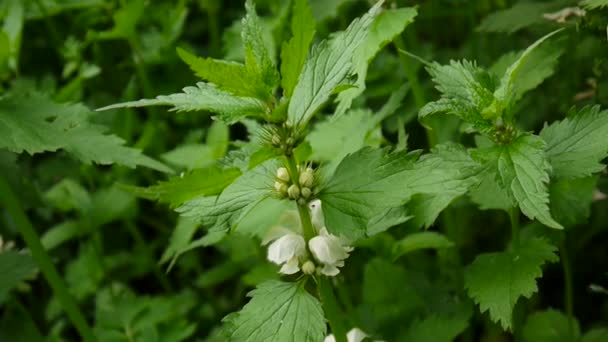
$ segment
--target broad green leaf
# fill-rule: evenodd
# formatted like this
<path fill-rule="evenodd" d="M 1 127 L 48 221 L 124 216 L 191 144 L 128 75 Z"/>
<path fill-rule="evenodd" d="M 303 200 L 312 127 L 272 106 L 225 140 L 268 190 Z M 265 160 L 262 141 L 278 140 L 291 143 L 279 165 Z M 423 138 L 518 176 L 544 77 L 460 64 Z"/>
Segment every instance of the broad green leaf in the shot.
<path fill-rule="evenodd" d="M 608 0 L 584 0 L 580 2 L 580 6 L 581 5 L 586 8 L 591 10 L 594 9 L 600 9 L 604 7 L 608 7 Z"/>
<path fill-rule="evenodd" d="M 518 204 L 510 197 L 508 192 L 504 190 L 498 182 L 496 171 L 492 169 L 487 169 L 479 174 L 480 182 L 477 186 L 472 187 L 469 194 L 472 200 L 478 205 L 481 210 L 495 209 L 507 211 Z"/>
<path fill-rule="evenodd" d="M 582 337 L 581 342 L 602 342 L 608 340 L 608 329 L 604 328 L 597 328 L 589 331 Z"/>
<path fill-rule="evenodd" d="M 426 231 L 428 232 L 420 232 L 411 234 L 396 242 L 393 247 L 393 258 L 396 259 L 410 252 L 422 249 L 440 249 L 452 247 L 453 243 L 448 238 L 441 234 L 436 232 Z"/>
<path fill-rule="evenodd" d="M 223 123 L 215 120 L 209 128 L 207 133 L 206 144 L 183 144 L 172 150 L 161 155 L 161 158 L 170 164 L 188 169 L 189 170 L 208 167 L 224 156 L 228 148 L 229 142 L 229 128 Z"/>
<path fill-rule="evenodd" d="M 77 182 L 67 177 L 56 184 L 44 194 L 44 199 L 54 207 L 62 211 L 69 211 L 75 209 L 82 210 L 90 206 L 91 202 L 91 198 L 88 192 Z"/>
<path fill-rule="evenodd" d="M 281 50 L 281 82 L 285 97 L 291 97 L 293 90 L 297 83 L 298 79 L 308 55 L 309 51 L 315 32 L 316 23 L 307 0 L 295 0 L 292 9 L 292 14 L 291 28 L 292 36 L 289 41 L 284 43 Z"/>
<path fill-rule="evenodd" d="M 309 0 L 312 11 L 315 18 L 318 22 L 321 22 L 329 19 L 338 16 L 340 8 L 348 3 L 353 3 L 355 0 Z"/>
<path fill-rule="evenodd" d="M 578 322 L 574 318 L 572 323 L 574 336 L 571 336 L 569 329 L 570 324 L 567 316 L 563 313 L 553 309 L 534 313 L 529 316 L 523 328 L 523 337 L 526 342 L 571 342 L 578 339 L 580 335 L 580 330 Z"/>
<path fill-rule="evenodd" d="M 559 44 L 548 42 L 543 43 L 528 54 L 527 59 L 512 82 L 512 102 L 516 102 L 522 97 L 524 93 L 535 88 L 554 73 L 559 58 L 564 51 L 563 47 Z M 523 52 L 511 52 L 504 55 L 491 66 L 490 71 L 497 76 L 504 75 L 509 67 L 521 59 Z"/>
<path fill-rule="evenodd" d="M 164 251 L 159 262 L 159 263 L 163 264 L 171 260 L 168 269 L 171 269 L 177 259 L 186 248 L 191 241 L 199 225 L 194 219 L 183 216 L 179 216 L 176 226 L 171 235 L 168 245 Z"/>
<path fill-rule="evenodd" d="M 605 166 L 601 162 L 608 154 L 608 111 L 600 111 L 599 106 L 582 108 L 577 114 L 573 109 L 569 114 L 567 118 L 544 127 L 539 135 L 547 142 L 546 152 L 553 169 L 552 176 L 556 178 L 575 178 L 588 176 L 603 170 Z"/>
<path fill-rule="evenodd" d="M 0 303 L 5 301 L 10 291 L 16 287 L 33 274 L 36 268 L 36 265 L 31 255 L 11 250 L 0 251 Z"/>
<path fill-rule="evenodd" d="M 523 240 L 517 249 L 503 252 L 480 254 L 465 271 L 465 285 L 471 298 L 479 305 L 482 313 L 488 311 L 492 320 L 500 323 L 505 330 L 512 328 L 512 311 L 520 297 L 528 298 L 537 291 L 536 279 L 542 275 L 541 266 L 547 262 L 557 262 L 556 248 L 542 239 L 535 238 L 528 240 Z"/>
<path fill-rule="evenodd" d="M 557 221 L 561 223 L 566 227 L 571 227 L 577 224 L 585 223 L 590 214 L 593 195 L 597 185 L 598 178 L 593 176 L 589 177 L 572 179 L 562 179 L 551 183 L 549 187 L 550 195 L 550 201 L 551 211 Z"/>
<path fill-rule="evenodd" d="M 246 214 L 260 202 L 274 193 L 273 189 L 274 177 L 279 164 L 278 159 L 271 159 L 244 173 L 223 190 L 217 198 L 206 196 L 197 197 L 185 203 L 177 209 L 182 215 L 195 217 L 201 221 L 209 230 L 216 232 L 226 232 L 236 226 Z"/>
<path fill-rule="evenodd" d="M 462 148 L 452 145 L 442 145 L 435 148 L 432 153 L 422 157 L 418 162 L 414 163 L 417 153 L 396 152 L 388 154 L 382 149 L 364 148 L 344 158 L 333 175 L 321 189 L 319 196 L 323 204 L 323 212 L 327 229 L 334 234 L 343 234 L 352 238 L 358 238 L 364 234 L 371 219 L 385 210 L 404 204 L 415 194 L 440 194 L 454 198 L 466 193 L 469 187 L 476 182 L 475 174 L 478 170 L 478 164 L 471 159 Z M 367 165 L 363 169 L 360 165 Z"/>
<path fill-rule="evenodd" d="M 445 113 L 457 116 L 471 125 L 480 132 L 487 133 L 493 130 L 492 122 L 484 116 L 484 109 L 491 105 L 494 100 L 493 92 L 494 82 L 490 75 L 474 63 L 465 60 L 463 61 L 452 61 L 447 65 L 441 65 L 435 62 L 427 67 L 427 70 L 432 77 L 438 91 L 442 94 L 440 99 L 436 101 L 427 103 L 419 112 L 420 119 L 436 113 Z"/>
<path fill-rule="evenodd" d="M 368 34 L 355 53 L 352 62 L 354 71 L 357 75 L 357 79 L 355 83 L 355 87 L 348 89 L 338 94 L 337 99 L 338 105 L 335 114 L 337 116 L 344 114 L 351 106 L 353 100 L 364 92 L 365 88 L 365 82 L 367 75 L 368 65 L 381 49 L 394 39 L 398 35 L 412 22 L 417 14 L 417 8 L 399 8 L 385 10 L 378 15 L 370 26 Z"/>
<path fill-rule="evenodd" d="M 543 51 L 535 52 L 542 43 L 562 30 L 562 29 L 551 32 L 539 39 L 523 51 L 517 60 L 508 67 L 501 79 L 498 87 L 494 92 L 497 110 L 500 112 L 504 108 L 510 107 L 515 101 L 517 97 L 521 95 L 524 90 L 525 86 L 530 86 L 520 82 L 519 86 L 523 88 L 516 88 L 517 84 L 516 80 L 518 79 L 520 72 L 529 71 L 525 78 L 530 78 L 535 75 L 538 71 L 545 71 L 538 67 L 538 63 L 556 64 L 549 59 L 545 61 L 543 59 L 548 57 Z M 541 78 L 542 74 L 540 74 L 536 77 Z M 500 117 L 500 113 L 496 114 Z"/>
<path fill-rule="evenodd" d="M 511 34 L 531 25 L 544 22 L 543 14 L 555 10 L 559 9 L 572 3 L 562 0 L 552 1 L 539 3 L 533 2 L 519 2 L 507 9 L 497 11 L 489 15 L 482 21 L 477 30 L 485 32 L 502 32 Z"/>
<path fill-rule="evenodd" d="M 315 342 L 324 340 L 326 332 L 326 324 L 321 304 L 317 299 L 307 292 L 304 286 L 306 282 L 289 283 L 272 280 L 261 284 L 254 290 L 249 293 L 251 300 L 238 313 L 229 315 L 223 319 L 226 336 L 230 341 L 257 341 L 280 342 L 284 341 L 305 342 Z"/>
<path fill-rule="evenodd" d="M 478 159 L 482 160 L 489 169 L 488 172 L 494 172 L 498 183 L 504 192 L 517 203 L 524 214 L 531 219 L 537 219 L 542 223 L 550 227 L 559 229 L 564 228 L 551 217 L 549 209 L 549 193 L 546 185 L 549 181 L 549 173 L 551 167 L 545 155 L 545 143 L 539 136 L 524 134 L 507 145 L 496 145 L 492 147 L 476 150 L 474 154 Z"/>
<path fill-rule="evenodd" d="M 367 236 L 372 236 L 378 234 L 387 230 L 394 226 L 404 223 L 411 219 L 412 217 L 408 212 L 405 206 L 400 206 L 394 208 L 388 209 L 373 217 L 369 220 L 366 233 Z"/>
<path fill-rule="evenodd" d="M 304 126 L 322 105 L 328 100 L 330 96 L 352 70 L 353 66 L 353 59 L 358 47 L 364 40 L 374 19 L 380 11 L 383 0 L 379 0 L 363 17 L 354 20 L 346 30 L 333 35 L 330 39 L 314 46 L 304 66 L 288 107 L 288 121 L 295 126 Z"/>
<path fill-rule="evenodd" d="M 457 336 L 461 334 L 467 328 L 469 317 L 464 316 L 448 317 L 434 315 L 421 320 L 417 320 L 413 322 L 403 340 L 403 341 L 414 342 L 450 342 L 456 340 Z"/>
<path fill-rule="evenodd" d="M 71 220 L 67 220 L 52 227 L 46 231 L 41 237 L 41 242 L 46 250 L 49 251 L 57 247 L 63 243 L 72 239 L 80 235 L 85 233 L 82 228 L 82 227 L 78 221 Z"/>
<path fill-rule="evenodd" d="M 260 94 L 260 89 L 258 88 L 257 79 L 248 74 L 244 64 L 208 58 L 198 57 L 181 48 L 177 48 L 177 52 L 181 59 L 194 71 L 195 75 L 206 81 L 214 84 L 220 89 L 237 96 L 250 97 L 260 97 L 263 101 L 265 94 Z"/>
<path fill-rule="evenodd" d="M 99 111 L 121 108 L 156 106 L 160 105 L 173 107 L 171 111 L 181 112 L 190 111 L 208 111 L 213 113 L 220 114 L 218 118 L 228 124 L 234 123 L 248 116 L 259 117 L 263 117 L 267 112 L 267 107 L 263 102 L 257 99 L 249 97 L 238 97 L 219 89 L 211 84 L 200 82 L 195 87 L 191 86 L 183 88 L 183 93 L 157 96 L 155 99 L 145 99 L 134 101 L 115 104 L 97 109 Z"/>
<path fill-rule="evenodd" d="M 216 166 L 212 166 L 207 168 L 199 169 L 172 178 L 167 181 L 161 181 L 156 185 L 148 187 L 136 187 L 124 185 L 122 187 L 136 196 L 147 199 L 167 203 L 173 207 L 179 206 L 185 202 L 199 196 L 213 196 L 219 194 L 236 179 L 241 175 L 240 169 L 236 168 L 223 169 Z"/>
<path fill-rule="evenodd" d="M 281 223 L 282 219 L 288 217 L 292 217 L 290 213 L 296 212 L 296 206 L 294 201 L 277 199 L 278 198 L 268 197 L 261 201 L 247 213 L 242 218 L 234 230 L 239 232 L 239 233 L 257 237 L 263 240 L 266 236 L 269 230 L 274 226 Z M 299 220 L 299 216 L 295 215 L 298 224 L 300 224 Z"/>
<path fill-rule="evenodd" d="M 139 150 L 123 146 L 124 141 L 117 136 L 104 134 L 108 128 L 93 123 L 89 121 L 93 114 L 89 109 L 80 104 L 56 104 L 44 95 L 35 93 L 17 95 L 11 94 L 6 94 L 0 98 L 0 147 L 16 153 L 26 152 L 32 154 L 63 149 L 83 162 L 88 164 L 92 162 L 104 165 L 116 163 L 132 168 L 141 165 L 165 172 L 172 172 L 165 165 L 141 154 Z"/>
<path fill-rule="evenodd" d="M 241 36 L 243 41 L 245 53 L 245 65 L 248 74 L 258 79 L 265 87 L 267 94 L 278 85 L 279 77 L 271 56 L 274 52 L 269 52 L 264 42 L 263 31 L 260 20 L 257 14 L 252 0 L 246 0 L 245 4 L 246 14 L 242 21 L 242 29 Z"/>

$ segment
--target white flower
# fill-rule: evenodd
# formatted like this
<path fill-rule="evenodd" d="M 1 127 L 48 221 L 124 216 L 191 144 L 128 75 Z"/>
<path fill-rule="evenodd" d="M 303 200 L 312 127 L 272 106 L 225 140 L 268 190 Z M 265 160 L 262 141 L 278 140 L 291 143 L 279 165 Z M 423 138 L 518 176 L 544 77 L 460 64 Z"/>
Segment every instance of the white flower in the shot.
<path fill-rule="evenodd" d="M 311 239 L 308 243 L 309 250 L 317 261 L 321 263 L 323 266 L 320 271 L 323 275 L 334 276 L 340 272 L 338 268 L 344 266 L 344 260 L 348 257 L 350 252 L 353 250 L 344 239 L 328 233 L 327 229 L 324 226 L 320 231 L 318 236 Z"/>
<path fill-rule="evenodd" d="M 321 200 L 317 199 L 316 199 L 312 201 L 308 204 L 311 215 L 311 220 L 316 229 L 320 229 L 324 227 L 325 227 L 324 218 L 322 209 L 321 204 Z"/>
<path fill-rule="evenodd" d="M 348 332 L 346 337 L 348 342 L 359 342 L 363 341 L 366 337 L 368 337 L 363 331 L 358 328 L 353 328 Z M 328 335 L 324 340 L 324 342 L 335 342 L 336 340 L 334 336 L 335 335 Z"/>
<path fill-rule="evenodd" d="M 268 253 L 267 257 L 269 261 L 282 266 L 279 272 L 285 274 L 292 274 L 297 273 L 300 269 L 299 262 L 300 264 L 300 257 L 306 256 L 306 244 L 304 238 L 300 235 L 290 232 L 273 241 L 268 248 Z"/>

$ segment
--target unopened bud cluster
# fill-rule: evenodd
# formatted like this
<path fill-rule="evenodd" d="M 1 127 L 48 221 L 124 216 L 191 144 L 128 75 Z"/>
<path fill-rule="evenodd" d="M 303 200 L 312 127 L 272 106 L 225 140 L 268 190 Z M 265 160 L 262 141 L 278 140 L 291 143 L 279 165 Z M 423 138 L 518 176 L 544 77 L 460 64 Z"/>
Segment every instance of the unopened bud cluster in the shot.
<path fill-rule="evenodd" d="M 307 166 L 303 171 L 302 168 L 298 167 L 299 175 L 296 182 L 292 181 L 291 177 L 287 169 L 283 167 L 279 167 L 277 170 L 274 186 L 276 191 L 283 197 L 287 197 L 294 200 L 304 203 L 313 196 L 314 176 L 314 170 Z"/>

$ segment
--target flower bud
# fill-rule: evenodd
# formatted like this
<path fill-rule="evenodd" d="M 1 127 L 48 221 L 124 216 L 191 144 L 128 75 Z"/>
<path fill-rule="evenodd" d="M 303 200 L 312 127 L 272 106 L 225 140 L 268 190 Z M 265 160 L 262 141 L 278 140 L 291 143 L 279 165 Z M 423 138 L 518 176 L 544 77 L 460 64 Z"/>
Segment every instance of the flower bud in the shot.
<path fill-rule="evenodd" d="M 275 181 L 274 186 L 275 190 L 283 195 L 285 195 L 287 192 L 288 188 L 286 184 L 282 182 L 278 181 Z"/>
<path fill-rule="evenodd" d="M 297 185 L 293 184 L 288 188 L 287 192 L 289 197 L 293 199 L 297 199 L 298 198 L 300 194 L 300 190 Z"/>
<path fill-rule="evenodd" d="M 305 171 L 300 174 L 299 178 L 299 182 L 301 186 L 311 188 L 314 182 L 314 176 L 313 169 L 308 167 Z"/>
<path fill-rule="evenodd" d="M 284 181 L 284 182 L 288 182 L 290 179 L 290 177 L 287 169 L 283 167 L 281 167 L 277 169 L 277 173 L 276 175 L 278 179 Z"/>
<path fill-rule="evenodd" d="M 303 264 L 301 268 L 304 274 L 310 275 L 314 273 L 316 268 L 314 263 L 312 261 L 308 260 Z"/>
<path fill-rule="evenodd" d="M 279 146 L 281 143 L 281 139 L 279 135 L 278 134 L 274 134 L 271 139 L 271 143 L 275 146 Z"/>
<path fill-rule="evenodd" d="M 309 198 L 311 196 L 312 192 L 310 188 L 304 187 L 301 190 L 301 195 L 305 198 Z"/>

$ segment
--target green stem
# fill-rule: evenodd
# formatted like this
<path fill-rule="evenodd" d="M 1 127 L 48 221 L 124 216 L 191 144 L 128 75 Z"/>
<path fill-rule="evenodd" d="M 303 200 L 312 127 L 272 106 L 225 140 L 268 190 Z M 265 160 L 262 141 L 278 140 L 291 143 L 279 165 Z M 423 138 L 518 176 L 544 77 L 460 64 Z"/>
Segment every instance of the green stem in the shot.
<path fill-rule="evenodd" d="M 565 303 L 566 311 L 568 318 L 568 329 L 571 340 L 575 340 L 574 325 L 573 302 L 573 292 L 572 275 L 569 256 L 566 245 L 564 237 L 560 246 L 560 253 L 564 276 L 565 298 Z"/>
<path fill-rule="evenodd" d="M 318 278 L 318 285 L 319 293 L 323 306 L 323 308 L 327 317 L 333 334 L 335 338 L 336 342 L 347 342 L 346 334 L 347 332 L 342 317 L 342 313 L 335 296 L 330 278 L 322 276 Z"/>
<path fill-rule="evenodd" d="M 309 210 L 306 204 L 302 204 L 298 203 L 297 206 L 302 225 L 304 238 L 308 241 L 317 235 L 316 230 L 312 223 Z M 291 179 L 295 184 L 299 178 L 299 174 L 294 156 L 290 155 L 291 156 L 285 156 L 287 161 L 287 168 Z"/>
<path fill-rule="evenodd" d="M 30 251 L 33 258 L 56 295 L 59 302 L 80 334 L 84 341 L 97 341 L 97 340 L 74 299 L 69 292 L 66 286 L 43 246 L 38 235 L 26 215 L 19 203 L 19 201 L 5 177 L 0 176 L 0 200 L 14 221 L 21 233 Z"/>
<path fill-rule="evenodd" d="M 511 227 L 511 242 L 513 250 L 515 250 L 519 248 L 520 239 L 519 232 L 520 234 L 519 219 L 519 209 L 516 207 L 512 207 L 509 211 L 509 215 Z"/>

